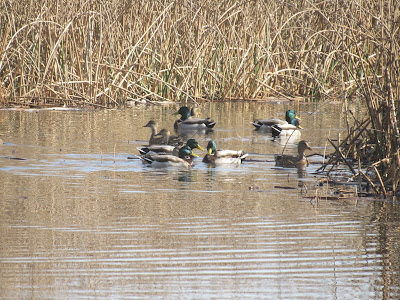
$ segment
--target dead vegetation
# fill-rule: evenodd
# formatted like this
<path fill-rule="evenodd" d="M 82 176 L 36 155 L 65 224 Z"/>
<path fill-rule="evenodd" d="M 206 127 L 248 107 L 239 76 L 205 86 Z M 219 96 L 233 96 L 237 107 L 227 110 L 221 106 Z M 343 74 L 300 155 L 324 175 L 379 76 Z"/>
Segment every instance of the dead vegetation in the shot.
<path fill-rule="evenodd" d="M 393 73 L 385 71 L 387 67 L 398 65 L 398 4 L 394 1 L 338 1 L 319 2 L 297 1 L 200 1 L 95 1 L 62 3 L 58 1 L 40 0 L 27 5 L 20 1 L 1 1 L 0 77 L 2 104 L 44 105 L 49 104 L 88 105 L 111 107 L 123 105 L 128 99 L 154 101 L 190 99 L 224 100 L 229 99 L 264 99 L 268 97 L 295 96 L 325 98 L 345 95 L 349 97 L 368 91 L 371 96 L 385 98 L 382 92 L 389 88 L 393 91 L 393 96 L 398 95 L 398 86 Z"/>

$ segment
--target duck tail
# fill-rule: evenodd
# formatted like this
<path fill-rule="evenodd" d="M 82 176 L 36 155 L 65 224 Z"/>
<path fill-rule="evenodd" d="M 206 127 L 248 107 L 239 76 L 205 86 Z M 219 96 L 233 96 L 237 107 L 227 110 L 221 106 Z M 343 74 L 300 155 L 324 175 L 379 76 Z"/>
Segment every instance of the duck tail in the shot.
<path fill-rule="evenodd" d="M 272 135 L 274 138 L 279 136 L 281 134 L 282 130 L 278 125 L 272 125 L 271 127 L 272 131 Z"/>
<path fill-rule="evenodd" d="M 216 122 L 214 121 L 207 121 L 203 124 L 205 124 L 207 128 L 211 129 L 215 126 Z"/>
<path fill-rule="evenodd" d="M 144 155 L 148 153 L 150 150 L 146 147 L 137 147 L 138 152 L 139 150 L 140 155 Z"/>
<path fill-rule="evenodd" d="M 255 121 L 251 123 L 254 127 L 255 126 L 256 129 L 260 129 L 262 125 L 260 122 L 257 122 Z"/>
<path fill-rule="evenodd" d="M 243 153 L 239 158 L 243 161 L 248 155 L 248 153 Z"/>
<path fill-rule="evenodd" d="M 152 164 L 153 160 L 149 157 L 143 156 L 141 156 L 139 157 L 141 161 L 145 164 Z"/>

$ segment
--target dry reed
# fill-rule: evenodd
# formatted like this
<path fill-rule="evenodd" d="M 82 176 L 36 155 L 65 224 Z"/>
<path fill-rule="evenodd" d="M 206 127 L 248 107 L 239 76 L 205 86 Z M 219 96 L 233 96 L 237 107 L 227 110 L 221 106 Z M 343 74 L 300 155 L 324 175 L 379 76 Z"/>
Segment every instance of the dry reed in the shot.
<path fill-rule="evenodd" d="M 398 6 L 397 2 L 351 1 L 242 1 L 153 1 L 71 1 L 67 2 L 40 0 L 28 4 L 18 1 L 2 1 L 0 60 L 1 95 L 3 104 L 22 103 L 29 105 L 61 104 L 112 107 L 123 105 L 127 99 L 156 101 L 190 99 L 259 99 L 275 96 L 329 97 L 346 94 L 352 95 L 377 81 L 387 86 L 390 81 L 394 97 L 398 94 L 398 86 L 392 74 L 385 74 L 385 66 L 398 63 Z"/>

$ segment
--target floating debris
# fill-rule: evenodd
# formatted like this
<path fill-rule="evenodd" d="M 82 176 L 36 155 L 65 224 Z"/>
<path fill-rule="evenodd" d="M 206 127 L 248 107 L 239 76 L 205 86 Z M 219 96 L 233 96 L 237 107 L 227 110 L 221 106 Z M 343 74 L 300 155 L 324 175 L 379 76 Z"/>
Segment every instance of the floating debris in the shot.
<path fill-rule="evenodd" d="M 4 156 L 0 158 L 14 160 L 19 160 L 23 161 L 24 160 L 28 160 L 24 158 L 14 157 L 10 157 Z"/>
<path fill-rule="evenodd" d="M 296 190 L 299 188 L 295 187 L 281 186 L 274 186 L 275 189 L 279 189 L 292 190 Z"/>

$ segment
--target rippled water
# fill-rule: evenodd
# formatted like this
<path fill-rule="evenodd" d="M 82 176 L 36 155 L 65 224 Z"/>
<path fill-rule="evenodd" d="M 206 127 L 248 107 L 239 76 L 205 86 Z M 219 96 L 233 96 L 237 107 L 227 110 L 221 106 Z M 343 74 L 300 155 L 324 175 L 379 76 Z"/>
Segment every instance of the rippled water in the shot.
<path fill-rule="evenodd" d="M 150 129 L 141 127 L 150 119 L 159 120 L 161 127 L 172 128 L 176 107 L 140 107 L 111 111 L 0 111 L 0 137 L 5 142 L 0 148 L 0 231 L 0 298 L 5 299 L 322 299 L 397 299 L 399 295 L 399 204 L 369 199 L 354 199 L 316 202 L 303 196 L 315 189 L 319 177 L 313 173 L 320 165 L 312 164 L 304 175 L 295 170 L 274 168 L 273 154 L 282 152 L 283 146 L 266 135 L 255 132 L 250 123 L 256 117 L 283 117 L 288 104 L 223 103 L 202 106 L 203 114 L 214 118 L 217 122 L 216 130 L 210 135 L 195 135 L 204 149 L 208 139 L 213 138 L 221 148 L 242 149 L 250 153 L 249 160 L 240 167 L 209 167 L 198 160 L 194 169 L 189 171 L 157 170 L 143 166 L 138 159 L 129 159 L 150 135 Z M 341 107 L 332 105 L 320 106 L 302 104 L 296 107 L 302 118 L 302 137 L 310 142 L 315 152 L 323 153 L 327 137 L 336 138 L 345 126 L 341 117 Z M 293 151 L 294 146 L 288 145 L 287 152 Z"/>

